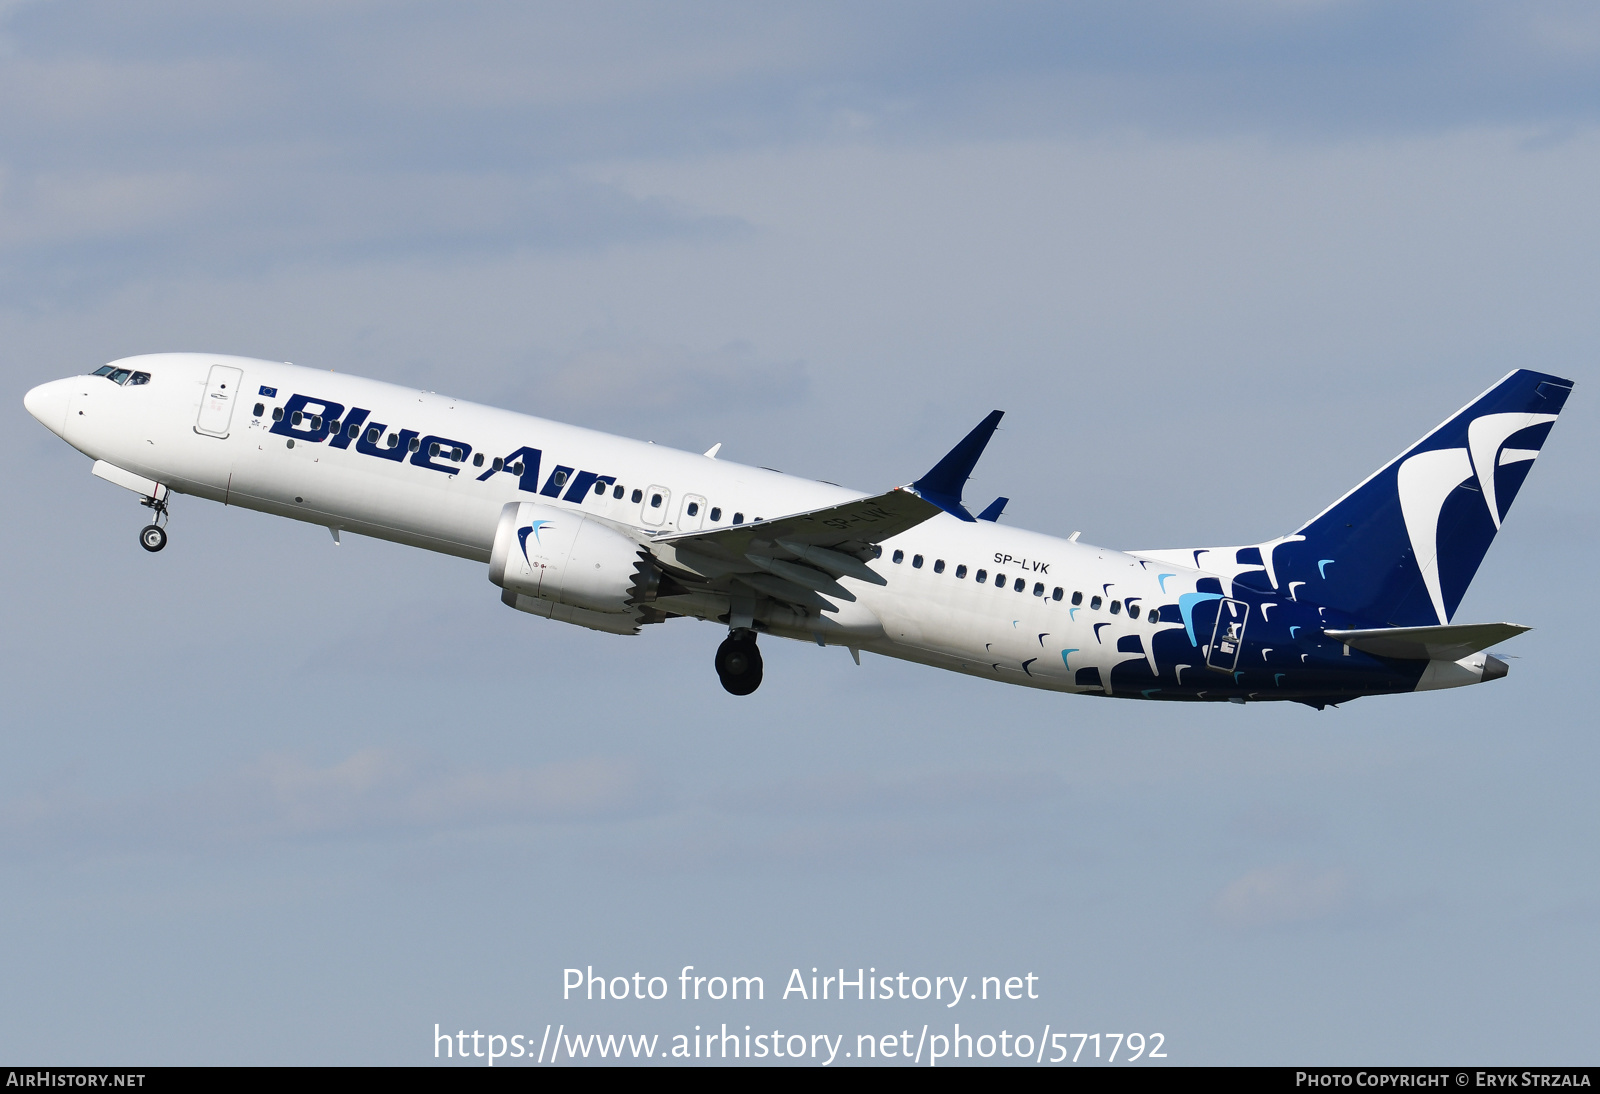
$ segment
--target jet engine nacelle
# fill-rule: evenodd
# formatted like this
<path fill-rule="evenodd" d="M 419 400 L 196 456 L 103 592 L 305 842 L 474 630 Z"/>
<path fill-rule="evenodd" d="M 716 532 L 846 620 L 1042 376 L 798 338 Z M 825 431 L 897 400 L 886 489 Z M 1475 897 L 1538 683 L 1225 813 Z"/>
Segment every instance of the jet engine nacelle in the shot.
<path fill-rule="evenodd" d="M 639 604 L 653 593 L 657 570 L 648 562 L 648 553 L 637 543 L 608 526 L 575 511 L 531 502 L 510 502 L 503 507 L 491 553 L 489 580 L 509 593 L 603 613 L 637 615 Z"/>

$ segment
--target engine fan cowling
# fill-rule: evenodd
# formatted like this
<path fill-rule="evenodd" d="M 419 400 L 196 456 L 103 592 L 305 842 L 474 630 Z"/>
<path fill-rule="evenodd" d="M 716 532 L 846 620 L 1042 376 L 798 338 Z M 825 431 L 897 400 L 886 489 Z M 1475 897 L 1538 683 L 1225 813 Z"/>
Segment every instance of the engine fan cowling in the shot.
<path fill-rule="evenodd" d="M 490 582 L 513 593 L 599 612 L 620 614 L 637 612 L 642 588 L 656 572 L 648 561 L 648 551 L 619 532 L 578 512 L 532 502 L 512 502 L 504 505 L 496 532 L 489 567 Z"/>

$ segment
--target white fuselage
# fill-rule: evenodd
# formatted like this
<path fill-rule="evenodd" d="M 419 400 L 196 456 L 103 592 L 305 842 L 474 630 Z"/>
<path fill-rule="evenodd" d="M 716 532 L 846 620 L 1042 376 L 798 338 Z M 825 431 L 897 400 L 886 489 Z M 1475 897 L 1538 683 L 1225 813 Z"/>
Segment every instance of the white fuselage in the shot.
<path fill-rule="evenodd" d="M 581 510 L 649 537 L 801 512 L 866 496 L 853 490 L 381 382 L 262 360 L 194 354 L 160 354 L 116 362 L 151 376 L 142 386 L 121 386 L 92 375 L 57 381 L 30 392 L 30 409 L 83 453 L 177 492 L 486 562 L 503 505 L 531 498 L 511 468 L 492 474 L 493 460 L 532 448 L 542 453 L 541 486 L 562 468 L 570 481 L 585 472 L 604 478 L 603 492 L 537 497 L 543 503 Z M 1143 654 L 1117 653 L 1117 635 L 1182 627 L 1176 619 L 1154 623 L 1108 612 L 1112 601 L 1154 604 L 1175 594 L 1171 563 L 1163 591 L 1148 564 L 1131 555 L 982 521 L 970 524 L 942 514 L 885 543 L 873 566 L 888 584 L 841 579 L 857 598 L 823 628 L 775 625 L 769 630 L 1030 686 L 1067 691 L 1102 691 L 1074 683 L 1081 668 L 1097 665 L 1106 681 L 1114 664 Z M 368 412 L 362 427 L 458 442 L 465 458 L 455 464 L 448 449 L 428 466 L 321 443 L 295 445 L 272 433 L 272 414 L 293 392 Z M 213 365 L 237 367 L 242 377 L 223 437 L 196 429 Z M 719 605 L 671 604 L 675 612 L 714 619 Z M 1190 589 L 1199 570 L 1181 575 Z"/>

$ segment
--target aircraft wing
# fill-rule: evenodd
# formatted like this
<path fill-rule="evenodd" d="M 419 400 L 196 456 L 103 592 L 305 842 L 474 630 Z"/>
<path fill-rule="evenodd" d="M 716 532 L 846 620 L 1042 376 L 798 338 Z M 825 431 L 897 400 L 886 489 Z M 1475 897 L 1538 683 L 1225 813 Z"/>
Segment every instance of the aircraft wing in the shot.
<path fill-rule="evenodd" d="M 653 536 L 646 546 L 685 592 L 708 591 L 740 596 L 766 596 L 813 612 L 838 610 L 833 600 L 855 601 L 856 597 L 837 580 L 846 576 L 881 586 L 887 581 L 865 564 L 877 555 L 876 545 L 945 512 L 969 523 L 975 519 L 961 506 L 962 489 L 997 426 L 1002 412 L 992 412 L 928 473 L 910 485 L 819 509 L 728 527 Z"/>
<path fill-rule="evenodd" d="M 924 522 L 943 510 L 905 487 L 886 493 L 796 514 L 736 526 L 658 536 L 646 544 L 674 581 L 687 592 L 702 591 L 749 597 L 766 596 L 811 612 L 837 611 L 837 600 L 854 601 L 855 595 L 839 584 L 838 578 L 847 576 L 879 585 L 887 582 L 865 563 L 877 555 L 876 544 Z"/>
<path fill-rule="evenodd" d="M 1325 635 L 1367 653 L 1382 657 L 1406 660 L 1432 660 L 1455 661 L 1525 632 L 1531 628 L 1502 622 L 1497 623 L 1363 629 L 1357 630 L 1324 630 Z"/>
<path fill-rule="evenodd" d="M 904 532 L 940 513 L 941 508 L 903 487 L 872 497 L 861 498 L 811 511 L 724 528 L 668 534 L 654 538 L 652 543 L 671 543 L 677 548 L 724 557 L 741 558 L 758 543 L 765 545 L 786 539 L 816 546 L 840 548 L 853 552 Z"/>

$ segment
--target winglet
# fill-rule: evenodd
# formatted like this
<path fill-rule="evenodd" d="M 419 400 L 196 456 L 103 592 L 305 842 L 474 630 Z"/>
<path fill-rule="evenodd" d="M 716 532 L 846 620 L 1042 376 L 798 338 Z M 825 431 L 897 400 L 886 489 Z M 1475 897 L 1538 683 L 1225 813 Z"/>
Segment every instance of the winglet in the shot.
<path fill-rule="evenodd" d="M 997 522 L 1009 500 L 1005 497 L 999 497 L 978 515 L 977 519 L 982 521 Z"/>
<path fill-rule="evenodd" d="M 1004 411 L 994 410 L 925 475 L 911 484 L 918 495 L 948 513 L 966 522 L 976 521 L 961 504 L 962 490 L 1003 415 Z"/>

